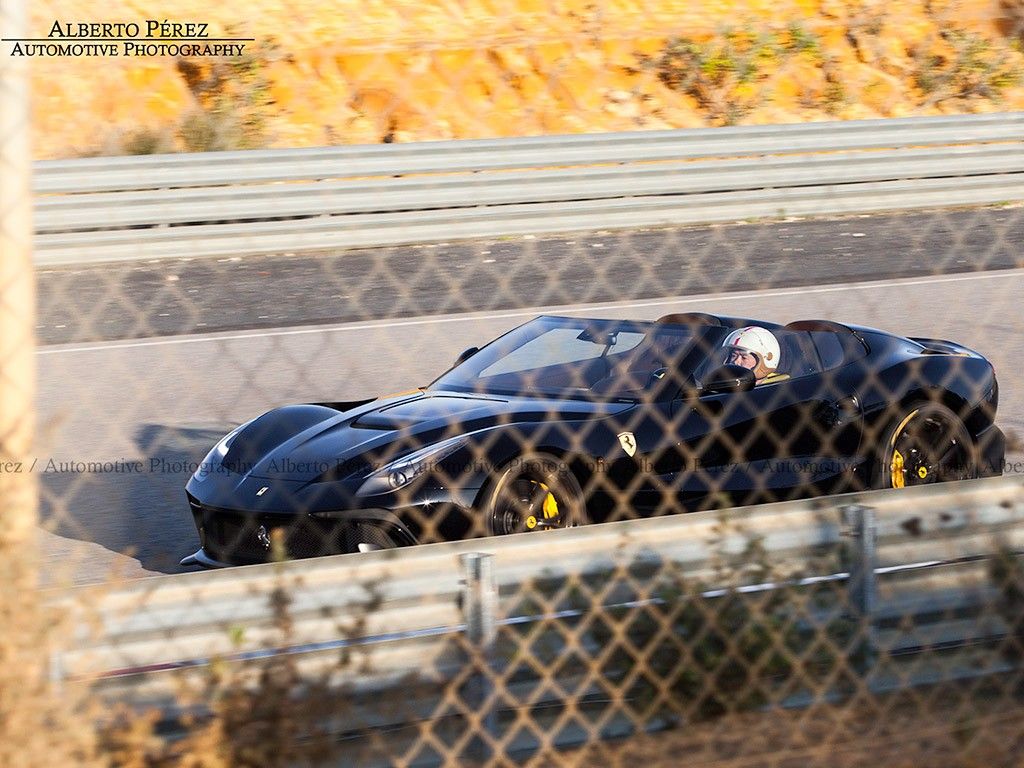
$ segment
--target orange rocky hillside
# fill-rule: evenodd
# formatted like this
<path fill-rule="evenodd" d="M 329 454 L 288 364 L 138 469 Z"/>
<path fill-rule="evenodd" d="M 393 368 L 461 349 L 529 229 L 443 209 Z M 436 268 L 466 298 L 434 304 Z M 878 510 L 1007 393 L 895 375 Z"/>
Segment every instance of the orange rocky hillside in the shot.
<path fill-rule="evenodd" d="M 32 58 L 34 150 L 39 159 L 104 154 L 506 136 L 994 111 L 1024 108 L 1024 0 L 498 0 L 266 0 L 222 6 L 198 1 L 108 0 L 37 0 L 31 3 L 31 37 L 45 37 L 55 22 L 153 20 L 207 22 L 211 35 L 254 37 L 242 57 L 231 59 L 143 57 Z"/>

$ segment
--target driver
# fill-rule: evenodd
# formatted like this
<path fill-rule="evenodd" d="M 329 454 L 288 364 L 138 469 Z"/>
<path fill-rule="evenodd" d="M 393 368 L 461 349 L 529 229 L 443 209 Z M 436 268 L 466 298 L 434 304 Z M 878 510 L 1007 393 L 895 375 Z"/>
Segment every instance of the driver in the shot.
<path fill-rule="evenodd" d="M 767 329 L 757 326 L 748 326 L 736 330 L 729 334 L 722 346 L 728 350 L 726 363 L 745 367 L 753 371 L 757 385 L 777 382 L 789 378 L 786 374 L 776 373 L 780 358 L 780 346 L 774 335 Z"/>

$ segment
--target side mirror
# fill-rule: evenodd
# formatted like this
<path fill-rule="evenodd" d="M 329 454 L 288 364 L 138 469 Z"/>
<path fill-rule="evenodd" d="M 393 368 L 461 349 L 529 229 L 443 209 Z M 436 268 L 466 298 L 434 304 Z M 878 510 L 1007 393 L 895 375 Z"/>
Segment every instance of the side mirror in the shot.
<path fill-rule="evenodd" d="M 752 371 L 742 366 L 726 364 L 715 369 L 704 379 L 701 395 L 721 394 L 748 391 L 754 388 L 756 380 Z"/>
<path fill-rule="evenodd" d="M 459 365 L 479 351 L 479 347 L 474 346 L 467 349 L 462 352 L 457 358 L 454 364 L 455 367 Z"/>

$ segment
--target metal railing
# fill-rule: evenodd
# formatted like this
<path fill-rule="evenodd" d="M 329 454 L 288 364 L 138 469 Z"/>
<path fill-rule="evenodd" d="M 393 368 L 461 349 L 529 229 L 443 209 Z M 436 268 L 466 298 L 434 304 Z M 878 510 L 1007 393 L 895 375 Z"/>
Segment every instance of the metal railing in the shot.
<path fill-rule="evenodd" d="M 756 217 L 827 214 L 1000 202 L 1024 198 L 1024 114 L 1009 114 L 488 140 L 74 160 L 37 163 L 36 256 L 39 265 L 186 256 L 225 256 L 388 245 L 545 232 L 720 222 Z"/>
<path fill-rule="evenodd" d="M 968 648 L 1006 636 L 1008 628 L 998 616 L 975 614 L 999 589 L 986 576 L 986 559 L 998 551 L 1024 552 L 1024 488 L 1019 479 L 992 479 L 892 493 L 888 491 L 655 519 L 629 521 L 539 535 L 520 535 L 353 556 L 345 556 L 143 580 L 109 592 L 87 611 L 99 625 L 80 624 L 72 647 L 55 660 L 54 668 L 69 679 L 99 680 L 119 696 L 166 704 L 174 695 L 176 674 L 191 674 L 217 659 L 244 662 L 281 654 L 300 654 L 307 670 L 331 663 L 340 649 L 372 649 L 374 668 L 359 675 L 359 686 L 379 690 L 427 669 L 433 684 L 453 680 L 462 663 L 444 652 L 453 636 L 468 633 L 478 640 L 493 634 L 494 617 L 507 628 L 639 607 L 615 590 L 598 591 L 568 611 L 540 601 L 533 613 L 522 611 L 521 592 L 539 580 L 563 584 L 578 583 L 618 568 L 670 564 L 679 577 L 703 585 L 702 597 L 770 592 L 786 586 L 836 585 L 836 590 L 814 610 L 852 612 L 872 626 L 872 652 L 891 658 L 909 657 L 940 644 L 947 649 Z M 721 575 L 721 556 L 744 558 L 752 541 L 772 563 L 785 564 L 767 582 L 750 575 L 740 584 Z M 288 591 L 293 643 L 284 647 L 274 641 L 276 588 Z M 929 670 L 919 679 L 894 667 L 878 671 L 876 685 L 889 688 L 928 682 Z M 481 577 L 466 559 L 481 552 L 493 560 Z M 359 629 L 342 629 L 373 604 Z M 79 612 L 90 602 L 75 594 L 67 604 Z M 953 660 L 956 675 L 970 675 L 970 663 Z"/>

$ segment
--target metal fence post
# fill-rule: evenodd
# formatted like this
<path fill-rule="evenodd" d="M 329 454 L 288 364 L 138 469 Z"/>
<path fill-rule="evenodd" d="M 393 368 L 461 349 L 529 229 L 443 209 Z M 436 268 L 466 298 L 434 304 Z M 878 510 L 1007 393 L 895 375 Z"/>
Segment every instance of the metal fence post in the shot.
<path fill-rule="evenodd" d="M 33 547 L 36 507 L 34 475 L 29 471 L 35 428 L 35 275 L 32 257 L 32 215 L 30 125 L 27 59 L 2 50 L 0 54 L 0 457 L 3 461 L 3 470 L 0 474 L 0 499 L 4 524 L 0 529 L 0 543 L 12 551 L 5 558 L 26 556 Z M 25 6 L 21 0 L 5 0 L 0 7 L 0 29 L 5 39 L 23 37 L 26 25 Z M 20 587 L 5 581 L 5 588 L 15 591 Z"/>
<path fill-rule="evenodd" d="M 485 762 L 492 755 L 487 743 L 487 736 L 497 739 L 494 708 L 489 702 L 493 688 L 491 659 L 496 632 L 497 598 L 493 566 L 493 555 L 488 553 L 466 553 L 459 556 L 463 576 L 462 585 L 462 606 L 466 627 L 466 637 L 475 654 L 473 660 L 477 666 L 470 702 L 479 712 L 482 732 L 469 743 L 477 745 L 471 756 Z"/>
<path fill-rule="evenodd" d="M 32 212 L 29 82 L 28 57 L 11 55 L 10 42 L 0 45 L 0 522 L 0 583 L 0 619 L 5 633 L 0 655 L 0 764 L 34 765 L 44 757 L 25 753 L 26 731 L 63 730 L 51 722 L 47 698 L 47 658 L 44 646 L 46 626 L 39 603 L 35 536 L 37 497 L 31 457 L 35 428 L 35 275 L 32 257 Z M 0 1 L 0 37 L 7 41 L 27 37 L 27 4 L 22 0 Z M 51 756 L 57 764 L 64 762 L 59 755 Z"/>
<path fill-rule="evenodd" d="M 850 556 L 848 588 L 848 601 L 853 613 L 860 622 L 863 630 L 864 650 L 860 657 L 863 671 L 866 675 L 873 666 L 877 651 L 874 624 L 874 617 L 877 600 L 877 523 L 875 510 L 871 507 L 862 505 L 845 505 L 841 510 L 845 527 L 854 544 L 849 548 Z"/>

